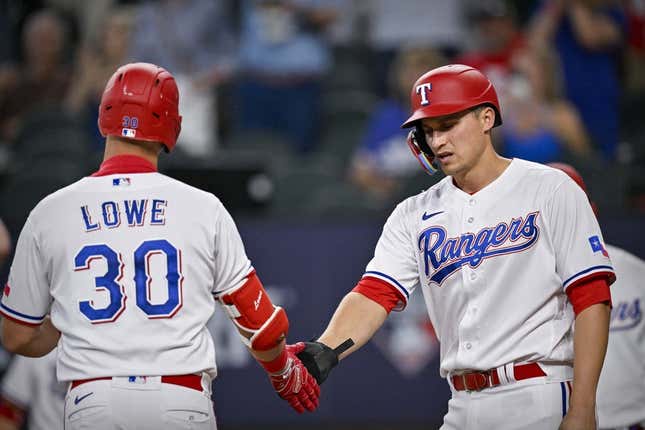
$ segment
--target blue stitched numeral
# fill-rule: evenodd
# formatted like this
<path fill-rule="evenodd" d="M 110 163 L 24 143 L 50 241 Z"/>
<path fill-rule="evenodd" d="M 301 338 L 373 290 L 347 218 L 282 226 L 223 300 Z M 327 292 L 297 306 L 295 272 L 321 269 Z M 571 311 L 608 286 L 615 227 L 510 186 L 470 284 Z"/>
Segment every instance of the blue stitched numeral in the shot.
<path fill-rule="evenodd" d="M 165 240 L 150 240 L 142 243 L 134 253 L 136 304 L 150 319 L 159 318 L 172 318 L 182 306 L 182 296 L 181 251 Z M 101 290 L 109 292 L 109 303 L 103 307 L 95 307 L 92 300 L 79 301 L 79 310 L 84 315 L 94 324 L 115 321 L 126 308 L 126 296 L 124 286 L 119 282 L 123 276 L 124 264 L 120 255 L 107 245 L 103 244 L 84 246 L 75 257 L 75 271 L 82 271 L 90 269 L 92 262 L 98 259 L 104 259 L 107 264 L 107 270 L 104 275 L 95 277 L 95 287 L 97 291 Z M 167 300 L 163 303 L 157 304 L 151 303 L 149 290 L 152 280 L 150 273 L 150 258 L 158 253 L 166 256 Z"/>
<path fill-rule="evenodd" d="M 104 275 L 95 278 L 95 286 L 97 290 L 104 289 L 109 293 L 109 303 L 106 307 L 100 308 L 95 308 L 92 301 L 83 301 L 79 302 L 79 310 L 93 323 L 98 323 L 111 322 L 117 319 L 125 308 L 125 302 L 126 298 L 123 286 L 118 283 L 122 276 L 123 272 L 123 263 L 120 256 L 105 244 L 84 246 L 75 258 L 75 271 L 81 271 L 90 269 L 92 262 L 97 259 L 105 259 L 107 266 L 107 270 Z"/>
<path fill-rule="evenodd" d="M 182 307 L 182 300 L 181 293 L 180 254 L 175 247 L 165 240 L 151 240 L 143 243 L 134 253 L 135 268 L 136 300 L 137 306 L 141 309 L 151 318 L 164 318 L 171 317 Z M 166 258 L 167 272 L 166 276 L 168 291 L 168 297 L 165 303 L 159 304 L 152 304 L 149 299 L 149 289 L 152 279 L 149 272 L 149 267 L 150 257 L 156 254 L 164 254 Z"/>
<path fill-rule="evenodd" d="M 138 128 L 138 117 L 134 117 L 124 116 L 122 118 L 122 127 L 135 129 Z"/>

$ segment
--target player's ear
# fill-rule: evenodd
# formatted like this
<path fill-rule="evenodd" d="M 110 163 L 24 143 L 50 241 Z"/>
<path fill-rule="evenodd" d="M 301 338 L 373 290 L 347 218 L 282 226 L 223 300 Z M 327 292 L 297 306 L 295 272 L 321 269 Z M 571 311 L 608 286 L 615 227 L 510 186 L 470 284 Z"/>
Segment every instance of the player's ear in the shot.
<path fill-rule="evenodd" d="M 477 108 L 476 112 L 475 112 L 483 128 L 483 132 L 487 132 L 493 128 L 495 123 L 496 113 L 492 107 L 488 106 L 484 106 Z"/>

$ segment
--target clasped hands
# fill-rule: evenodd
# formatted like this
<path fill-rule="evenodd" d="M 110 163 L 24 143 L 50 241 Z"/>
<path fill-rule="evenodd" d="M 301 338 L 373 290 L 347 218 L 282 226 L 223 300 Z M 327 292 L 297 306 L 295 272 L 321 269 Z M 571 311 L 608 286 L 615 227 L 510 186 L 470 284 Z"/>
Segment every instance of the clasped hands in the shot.
<path fill-rule="evenodd" d="M 296 412 L 301 413 L 306 410 L 311 412 L 315 411 L 319 404 L 320 389 L 316 380 L 307 370 L 297 355 L 305 349 L 305 342 L 301 342 L 291 345 L 286 345 L 284 351 L 274 360 L 270 362 L 259 362 L 268 373 L 271 384 L 278 395 L 289 403 L 289 404 Z"/>

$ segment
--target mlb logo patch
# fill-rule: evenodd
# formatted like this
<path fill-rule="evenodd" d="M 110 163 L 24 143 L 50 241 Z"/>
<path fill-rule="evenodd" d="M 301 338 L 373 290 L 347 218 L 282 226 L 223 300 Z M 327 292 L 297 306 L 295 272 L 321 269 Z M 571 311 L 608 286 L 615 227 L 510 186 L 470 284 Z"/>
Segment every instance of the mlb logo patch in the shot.
<path fill-rule="evenodd" d="M 592 236 L 590 237 L 589 238 L 589 242 L 592 249 L 594 253 L 599 252 L 601 252 L 603 256 L 608 257 L 609 257 L 608 252 L 607 252 L 598 236 Z"/>
<path fill-rule="evenodd" d="M 125 137 L 131 138 L 135 138 L 136 134 L 136 130 L 129 128 L 123 128 L 122 131 L 122 136 Z"/>
<path fill-rule="evenodd" d="M 113 186 L 129 186 L 131 185 L 131 181 L 129 177 L 124 177 L 120 178 L 114 178 L 113 181 Z"/>
<path fill-rule="evenodd" d="M 129 383 L 140 384 L 146 384 L 147 382 L 147 377 L 145 376 L 130 376 L 128 377 L 128 381 Z"/>

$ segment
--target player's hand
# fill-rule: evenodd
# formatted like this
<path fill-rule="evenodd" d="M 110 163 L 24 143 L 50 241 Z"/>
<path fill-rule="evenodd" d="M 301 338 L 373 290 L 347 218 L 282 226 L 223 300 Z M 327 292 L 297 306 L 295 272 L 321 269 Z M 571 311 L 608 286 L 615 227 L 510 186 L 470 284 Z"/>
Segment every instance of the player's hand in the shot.
<path fill-rule="evenodd" d="M 300 413 L 306 410 L 313 412 L 318 407 L 319 401 L 320 389 L 314 377 L 310 374 L 296 355 L 304 349 L 306 345 L 302 342 L 292 345 L 287 345 L 283 353 L 275 360 L 269 363 L 260 362 L 269 375 L 270 380 L 275 390 L 279 396 L 287 401 L 293 409 Z"/>
<path fill-rule="evenodd" d="M 588 412 L 577 411 L 573 409 L 569 409 L 558 430 L 597 430 L 595 412 L 593 408 Z"/>
<path fill-rule="evenodd" d="M 319 385 L 325 381 L 334 367 L 338 365 L 340 355 L 347 350 L 354 346 L 354 342 L 350 337 L 340 345 L 333 349 L 321 342 L 314 341 L 308 342 L 304 342 L 305 347 L 295 354 L 300 359 L 309 372 L 316 380 Z"/>
<path fill-rule="evenodd" d="M 322 384 L 327 378 L 332 369 L 337 365 L 339 361 L 338 354 L 332 349 L 326 345 L 320 342 L 313 341 L 311 342 L 304 342 L 304 348 L 298 351 L 297 355 L 309 372 L 316 380 L 318 384 Z"/>

